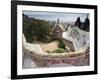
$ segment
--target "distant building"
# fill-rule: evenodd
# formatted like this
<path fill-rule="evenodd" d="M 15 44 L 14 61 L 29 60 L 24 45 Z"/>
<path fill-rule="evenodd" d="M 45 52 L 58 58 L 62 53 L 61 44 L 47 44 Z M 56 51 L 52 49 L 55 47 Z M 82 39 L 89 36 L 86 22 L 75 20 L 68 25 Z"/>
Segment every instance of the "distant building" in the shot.
<path fill-rule="evenodd" d="M 54 27 L 53 30 L 53 36 L 57 38 L 61 38 L 62 36 L 63 30 L 64 30 L 62 25 L 60 24 L 59 19 L 58 17 L 57 22 Z"/>

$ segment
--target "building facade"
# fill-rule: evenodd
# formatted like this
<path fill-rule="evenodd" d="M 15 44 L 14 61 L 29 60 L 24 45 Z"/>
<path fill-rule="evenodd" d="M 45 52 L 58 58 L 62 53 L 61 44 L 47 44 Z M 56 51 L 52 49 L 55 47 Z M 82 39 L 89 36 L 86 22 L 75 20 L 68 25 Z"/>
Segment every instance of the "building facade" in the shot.
<path fill-rule="evenodd" d="M 59 19 L 58 17 L 57 22 L 54 27 L 53 30 L 53 36 L 56 38 L 62 38 L 63 30 L 63 26 L 60 24 Z"/>

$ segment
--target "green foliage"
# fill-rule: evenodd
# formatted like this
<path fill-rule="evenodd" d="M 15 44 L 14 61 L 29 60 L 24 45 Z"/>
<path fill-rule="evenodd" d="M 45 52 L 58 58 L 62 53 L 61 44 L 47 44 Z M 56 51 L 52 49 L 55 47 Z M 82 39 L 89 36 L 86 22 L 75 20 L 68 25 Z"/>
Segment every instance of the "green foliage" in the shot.
<path fill-rule="evenodd" d="M 66 51 L 64 49 L 60 48 L 57 49 L 53 51 L 45 51 L 48 53 L 64 53 Z"/>
<path fill-rule="evenodd" d="M 58 47 L 61 48 L 65 49 L 65 44 L 60 38 L 59 41 Z"/>
<path fill-rule="evenodd" d="M 46 51 L 48 53 L 52 53 L 50 51 Z"/>
<path fill-rule="evenodd" d="M 55 53 L 64 53 L 65 52 L 64 49 L 60 48 L 57 49 L 52 52 Z"/>
<path fill-rule="evenodd" d="M 26 39 L 28 42 L 32 42 L 32 28 L 31 26 L 30 28 L 31 24 L 25 23 L 23 23 L 23 32 L 25 35 Z"/>
<path fill-rule="evenodd" d="M 51 30 L 49 23 L 46 21 L 33 18 L 29 18 L 28 16 L 23 15 L 23 32 L 25 35 L 26 39 L 28 42 L 32 42 L 34 39 L 35 36 L 37 39 L 37 40 L 44 41 L 46 40 L 47 36 L 50 36 Z"/>

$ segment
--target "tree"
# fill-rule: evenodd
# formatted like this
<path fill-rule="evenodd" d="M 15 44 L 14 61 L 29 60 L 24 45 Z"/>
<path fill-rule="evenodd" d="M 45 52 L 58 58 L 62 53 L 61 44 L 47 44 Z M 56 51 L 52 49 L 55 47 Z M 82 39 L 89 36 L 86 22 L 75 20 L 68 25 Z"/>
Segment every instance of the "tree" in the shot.
<path fill-rule="evenodd" d="M 42 41 L 46 40 L 46 37 L 50 36 L 51 30 L 50 24 L 46 21 L 33 18 L 34 19 L 27 17 L 23 17 L 23 32 L 25 35 L 28 42 L 32 42 L 33 40 L 34 35 L 36 38 L 37 36 L 37 39 Z"/>

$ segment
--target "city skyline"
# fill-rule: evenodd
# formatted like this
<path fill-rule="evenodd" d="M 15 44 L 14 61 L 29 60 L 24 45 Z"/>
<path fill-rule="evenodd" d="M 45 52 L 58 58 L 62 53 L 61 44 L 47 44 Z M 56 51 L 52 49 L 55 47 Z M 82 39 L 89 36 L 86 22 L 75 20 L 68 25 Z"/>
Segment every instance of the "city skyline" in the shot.
<path fill-rule="evenodd" d="M 25 16 L 26 15 L 31 18 L 33 18 L 45 20 L 50 21 L 57 21 L 58 17 L 60 20 L 60 22 L 75 22 L 78 16 L 79 18 L 80 16 L 81 21 L 84 22 L 86 17 L 87 17 L 87 14 L 89 18 L 89 14 L 87 13 L 75 13 L 61 12 L 50 12 L 36 11 L 24 11 L 22 12 Z"/>

